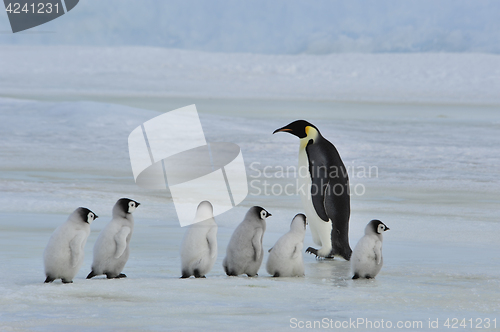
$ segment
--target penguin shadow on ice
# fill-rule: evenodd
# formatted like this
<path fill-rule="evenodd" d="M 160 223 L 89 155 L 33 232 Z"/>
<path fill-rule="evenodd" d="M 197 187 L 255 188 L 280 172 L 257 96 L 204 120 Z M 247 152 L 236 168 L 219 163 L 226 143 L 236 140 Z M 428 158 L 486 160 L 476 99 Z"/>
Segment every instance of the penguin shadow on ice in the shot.
<path fill-rule="evenodd" d="M 47 245 L 44 251 L 44 265 L 46 278 L 45 283 L 51 283 L 57 279 L 61 279 L 63 284 L 73 283 L 73 279 L 80 269 L 84 259 L 84 248 L 90 233 L 90 224 L 99 217 L 95 213 L 88 209 L 83 207 L 79 207 L 68 217 L 67 221 L 58 227 L 51 236 Z"/>
<path fill-rule="evenodd" d="M 181 265 L 182 279 L 193 276 L 196 278 L 205 278 L 205 275 L 211 271 L 217 258 L 217 232 L 218 228 L 213 216 L 213 207 L 211 203 L 207 201 L 203 201 L 198 205 L 195 218 L 195 223 L 190 225 L 185 234 L 182 242 L 180 254 L 181 258 Z"/>

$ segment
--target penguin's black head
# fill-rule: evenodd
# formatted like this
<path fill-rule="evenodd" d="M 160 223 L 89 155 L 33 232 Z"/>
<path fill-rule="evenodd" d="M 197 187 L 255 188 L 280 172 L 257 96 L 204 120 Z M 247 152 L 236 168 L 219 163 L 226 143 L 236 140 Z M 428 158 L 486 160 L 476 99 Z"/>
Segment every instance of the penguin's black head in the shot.
<path fill-rule="evenodd" d="M 122 198 L 120 199 L 119 199 L 115 205 L 115 206 L 119 207 L 120 210 L 126 214 L 130 214 L 141 204 L 136 201 L 126 198 Z"/>
<path fill-rule="evenodd" d="M 305 138 L 309 135 L 308 134 L 309 128 L 307 127 L 314 128 L 319 134 L 319 131 L 316 126 L 304 120 L 297 120 L 281 128 L 275 130 L 273 133 L 274 134 L 278 132 L 287 132 L 296 136 L 300 138 L 300 139 Z"/>
<path fill-rule="evenodd" d="M 78 213 L 84 222 L 91 224 L 94 220 L 98 218 L 98 216 L 93 212 L 87 208 L 81 207 L 80 207 L 76 210 L 78 210 Z"/>
<path fill-rule="evenodd" d="M 268 217 L 273 216 L 270 213 L 263 208 L 259 206 L 254 206 L 253 209 L 260 219 L 264 220 Z"/>
<path fill-rule="evenodd" d="M 384 223 L 379 220 L 373 220 L 371 221 L 370 222 L 370 227 L 372 231 L 378 234 L 382 234 L 384 232 L 391 229 L 384 224 Z"/>

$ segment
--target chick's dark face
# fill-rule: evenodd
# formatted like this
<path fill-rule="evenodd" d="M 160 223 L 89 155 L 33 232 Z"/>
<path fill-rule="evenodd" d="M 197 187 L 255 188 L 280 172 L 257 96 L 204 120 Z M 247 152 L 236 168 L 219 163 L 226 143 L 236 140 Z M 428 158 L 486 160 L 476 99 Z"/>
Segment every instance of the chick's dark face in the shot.
<path fill-rule="evenodd" d="M 91 222 L 98 218 L 98 217 L 95 213 L 90 210 L 86 208 L 80 207 L 79 210 L 80 217 L 81 217 L 83 221 L 89 224 L 93 223 Z"/>
<path fill-rule="evenodd" d="M 259 213 L 259 217 L 263 220 L 264 220 L 269 217 L 272 216 L 270 213 L 263 208 L 261 207 L 257 207 L 257 212 Z"/>
<path fill-rule="evenodd" d="M 132 213 L 132 212 L 141 204 L 133 200 L 127 198 L 123 198 L 119 200 L 119 204 L 122 210 L 123 211 L 128 214 Z"/>
<path fill-rule="evenodd" d="M 286 132 L 296 136 L 300 138 L 301 139 L 307 137 L 308 133 L 307 132 L 307 128 L 309 127 L 316 128 L 315 126 L 308 122 L 304 120 L 297 120 L 281 128 L 275 130 L 273 133 L 274 134 L 278 132 Z"/>

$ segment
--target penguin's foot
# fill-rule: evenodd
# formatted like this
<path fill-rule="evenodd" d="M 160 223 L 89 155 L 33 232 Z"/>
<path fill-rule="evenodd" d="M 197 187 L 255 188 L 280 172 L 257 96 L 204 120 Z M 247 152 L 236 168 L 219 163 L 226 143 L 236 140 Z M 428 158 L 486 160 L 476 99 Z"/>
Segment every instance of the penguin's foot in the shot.
<path fill-rule="evenodd" d="M 74 283 L 73 282 L 72 280 L 68 280 L 63 278 L 62 281 L 62 283 L 66 284 L 70 283 Z"/>
<path fill-rule="evenodd" d="M 322 248 L 320 249 L 319 250 L 311 247 L 308 247 L 305 252 L 307 253 L 314 254 L 316 257 L 316 259 L 322 259 L 333 260 L 334 258 L 333 254 L 329 250 L 329 249 Z"/>
<path fill-rule="evenodd" d="M 258 276 L 257 272 L 256 274 L 248 274 L 247 272 L 247 276 L 250 277 L 257 277 Z"/>
<path fill-rule="evenodd" d="M 308 247 L 305 252 L 307 253 L 314 254 L 317 258 L 318 256 L 318 250 L 314 248 L 310 247 Z"/>
<path fill-rule="evenodd" d="M 366 275 L 365 278 L 368 279 L 372 279 L 373 277 L 369 275 Z"/>
<path fill-rule="evenodd" d="M 128 277 L 124 274 L 122 273 L 121 273 L 117 276 L 113 278 L 117 279 L 126 278 Z"/>
<path fill-rule="evenodd" d="M 45 279 L 44 283 L 51 283 L 56 279 L 49 276 L 47 276 L 46 281 Z"/>
<path fill-rule="evenodd" d="M 181 279 L 185 279 L 190 277 L 190 275 L 184 274 L 179 278 Z"/>
<path fill-rule="evenodd" d="M 280 277 L 280 273 L 278 272 L 274 272 L 276 273 L 272 276 L 275 277 Z"/>
<path fill-rule="evenodd" d="M 195 276 L 195 278 L 206 278 L 206 276 L 204 275 L 202 276 Z"/>
<path fill-rule="evenodd" d="M 201 278 L 206 276 L 202 275 L 201 275 L 200 271 L 197 269 L 196 268 L 193 272 L 193 273 L 196 279 L 197 278 Z"/>
<path fill-rule="evenodd" d="M 86 278 L 86 279 L 90 279 L 98 275 L 92 270 L 88 275 Z"/>
<path fill-rule="evenodd" d="M 356 280 L 354 279 L 359 279 L 359 275 L 357 273 L 353 275 L 355 276 L 352 277 L 352 279 Z"/>
<path fill-rule="evenodd" d="M 224 265 L 224 269 L 227 275 L 230 276 L 238 276 L 235 272 L 229 269 L 225 266 Z"/>

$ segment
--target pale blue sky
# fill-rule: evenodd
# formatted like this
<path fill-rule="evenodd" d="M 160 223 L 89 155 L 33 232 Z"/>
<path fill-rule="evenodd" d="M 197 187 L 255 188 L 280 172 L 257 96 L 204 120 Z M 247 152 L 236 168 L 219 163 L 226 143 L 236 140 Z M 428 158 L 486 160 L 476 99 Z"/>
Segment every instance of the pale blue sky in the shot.
<path fill-rule="evenodd" d="M 82 0 L 73 10 L 60 18 L 37 28 L 16 34 L 9 34 L 10 28 L 6 14 L 0 15 L 0 44 L 72 44 L 95 45 L 139 45 L 221 52 L 241 52 L 281 54 L 351 52 L 475 52 L 500 53 L 500 1 L 492 0 L 374 0 L 246 0 Z"/>

